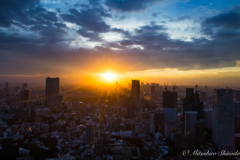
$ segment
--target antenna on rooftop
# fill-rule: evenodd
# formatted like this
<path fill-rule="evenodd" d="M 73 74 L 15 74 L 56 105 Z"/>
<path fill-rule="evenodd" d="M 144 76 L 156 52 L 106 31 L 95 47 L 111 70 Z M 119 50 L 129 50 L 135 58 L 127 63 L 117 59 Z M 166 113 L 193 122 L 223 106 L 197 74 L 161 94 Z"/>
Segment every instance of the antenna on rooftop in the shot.
<path fill-rule="evenodd" d="M 166 85 L 164 80 L 165 91 L 166 90 L 167 92 L 168 83 L 169 83 L 168 81 Z"/>

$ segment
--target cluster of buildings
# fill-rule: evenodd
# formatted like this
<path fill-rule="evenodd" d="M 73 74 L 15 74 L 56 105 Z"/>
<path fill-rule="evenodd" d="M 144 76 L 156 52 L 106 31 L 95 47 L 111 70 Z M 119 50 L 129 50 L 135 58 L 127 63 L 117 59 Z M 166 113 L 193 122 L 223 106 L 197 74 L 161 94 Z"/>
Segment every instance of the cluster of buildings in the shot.
<path fill-rule="evenodd" d="M 15 158 L 32 159 L 36 158 L 33 151 L 27 145 L 35 145 L 41 151 L 45 151 L 47 156 L 44 159 L 103 159 L 107 160 L 128 159 L 156 159 L 175 158 L 184 159 L 185 157 L 181 154 L 183 150 L 193 150 L 197 149 L 203 151 L 209 150 L 214 151 L 226 150 L 233 152 L 240 147 L 240 102 L 239 96 L 240 91 L 231 89 L 210 89 L 206 86 L 201 88 L 196 85 L 195 88 L 183 87 L 178 87 L 174 83 L 172 87 L 165 85 L 164 87 L 156 83 L 140 83 L 140 80 L 133 80 L 128 84 L 128 88 L 121 87 L 118 83 L 111 89 L 100 92 L 96 90 L 60 88 L 60 79 L 47 77 L 45 88 L 28 88 L 28 84 L 24 83 L 21 87 L 10 87 L 8 82 L 0 92 L 0 152 L 7 152 L 12 147 L 19 147 Z M 6 146 L 5 142 L 11 139 L 11 143 Z"/>

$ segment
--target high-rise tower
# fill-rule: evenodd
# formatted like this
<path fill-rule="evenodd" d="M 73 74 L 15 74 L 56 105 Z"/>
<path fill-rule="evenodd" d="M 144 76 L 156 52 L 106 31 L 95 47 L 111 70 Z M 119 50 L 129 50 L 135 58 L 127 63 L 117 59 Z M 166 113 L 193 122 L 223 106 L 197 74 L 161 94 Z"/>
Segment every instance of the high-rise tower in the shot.
<path fill-rule="evenodd" d="M 45 100 L 46 107 L 53 107 L 58 105 L 59 103 L 59 80 L 58 76 L 57 78 L 48 78 L 50 77 L 46 78 L 46 90 L 45 94 L 46 98 L 45 96 L 46 102 Z"/>
<path fill-rule="evenodd" d="M 234 139 L 234 125 L 235 127 L 234 119 L 233 90 L 231 89 L 214 89 L 213 94 L 213 117 L 212 136 L 212 140 L 213 142 L 216 146 L 218 150 L 224 150 L 233 151 L 235 150 Z"/>
<path fill-rule="evenodd" d="M 23 90 L 21 95 L 22 99 L 22 107 L 26 107 L 30 106 L 29 101 L 30 103 L 30 90 Z"/>
<path fill-rule="evenodd" d="M 132 80 L 132 83 L 131 94 L 133 97 L 138 99 L 139 101 L 140 99 L 140 80 Z"/>
<path fill-rule="evenodd" d="M 164 113 L 164 121 L 169 122 L 175 122 L 176 120 L 176 116 L 177 112 L 176 114 L 177 102 L 177 92 L 173 92 L 166 90 L 167 91 L 163 92 L 163 96 L 161 97 L 163 97 L 162 110 Z"/>
<path fill-rule="evenodd" d="M 94 122 L 90 121 L 86 124 L 86 143 L 88 144 L 93 143 L 91 144 L 95 144 L 95 138 L 96 126 Z"/>

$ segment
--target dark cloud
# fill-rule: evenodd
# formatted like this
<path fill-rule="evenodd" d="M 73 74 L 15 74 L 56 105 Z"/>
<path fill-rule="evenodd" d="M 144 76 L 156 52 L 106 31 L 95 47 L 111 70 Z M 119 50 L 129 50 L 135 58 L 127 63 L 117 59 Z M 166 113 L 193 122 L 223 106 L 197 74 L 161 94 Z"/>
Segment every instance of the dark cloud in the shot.
<path fill-rule="evenodd" d="M 106 0 L 105 2 L 105 6 L 106 5 L 111 8 L 115 10 L 124 11 L 139 11 L 145 9 L 150 6 L 157 2 L 162 1 L 160 0 L 138 0 L 136 3 L 136 0 Z"/>
<path fill-rule="evenodd" d="M 13 22 L 14 21 L 20 21 L 18 22 L 26 21 L 26 19 L 29 19 L 27 14 L 26 13 L 26 9 L 32 8 L 39 4 L 39 0 L 4 0 L 0 0 L 0 26 L 3 27 L 9 27 Z"/>
<path fill-rule="evenodd" d="M 103 39 L 100 38 L 98 33 L 90 32 L 83 29 L 80 29 L 76 32 L 78 33 L 82 36 L 88 38 L 92 41 L 100 41 Z"/>
<path fill-rule="evenodd" d="M 205 19 L 202 23 L 202 32 L 205 34 L 210 36 L 215 39 L 221 40 L 234 39 L 239 38 L 240 30 L 240 13 L 239 8 L 235 8 L 225 13 L 222 13 L 218 15 L 211 17 Z"/>
<path fill-rule="evenodd" d="M 207 18 L 203 23 L 203 25 L 205 25 L 213 27 L 222 27 L 226 29 L 240 29 L 240 11 L 239 11 L 235 9 L 236 10 L 232 10 L 226 13 L 223 13 L 213 17 Z"/>
<path fill-rule="evenodd" d="M 64 20 L 69 22 L 74 23 L 88 30 L 98 32 L 106 32 L 110 30 L 110 26 L 106 24 L 103 20 L 103 17 L 111 17 L 111 15 L 107 13 L 103 10 L 100 8 L 93 9 L 93 8 L 91 9 L 83 10 L 79 11 L 75 9 L 70 9 L 69 12 L 71 14 L 61 14 L 61 16 Z"/>

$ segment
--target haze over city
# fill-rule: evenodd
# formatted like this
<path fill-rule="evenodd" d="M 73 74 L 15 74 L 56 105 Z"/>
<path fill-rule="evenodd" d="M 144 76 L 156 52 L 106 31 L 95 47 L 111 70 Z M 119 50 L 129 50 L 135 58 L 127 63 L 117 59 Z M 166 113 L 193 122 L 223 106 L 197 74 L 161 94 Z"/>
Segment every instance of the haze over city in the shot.
<path fill-rule="evenodd" d="M 112 85 L 116 81 L 125 85 L 133 79 L 137 78 L 145 82 L 157 82 L 161 84 L 165 81 L 177 81 L 178 85 L 200 85 L 237 87 L 240 76 L 240 56 L 239 52 L 240 26 L 240 8 L 238 0 L 215 0 L 211 1 L 205 0 L 200 1 L 182 0 L 140 0 L 136 3 L 132 0 L 81 0 L 24 0 L 9 0 L 0 2 L 0 41 L 0 52 L 1 56 L 0 63 L 0 75 L 1 83 L 8 81 L 12 83 L 23 82 L 44 84 L 46 77 L 61 77 L 61 84 L 74 84 L 78 85 L 107 83 Z M 102 75 L 108 73 L 115 75 L 111 80 L 106 80 Z"/>

